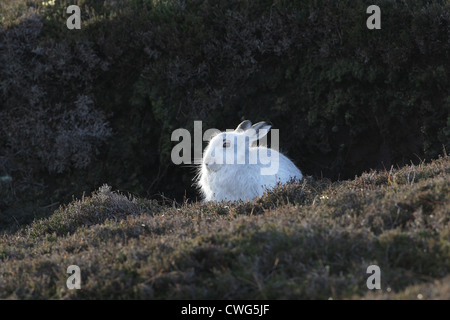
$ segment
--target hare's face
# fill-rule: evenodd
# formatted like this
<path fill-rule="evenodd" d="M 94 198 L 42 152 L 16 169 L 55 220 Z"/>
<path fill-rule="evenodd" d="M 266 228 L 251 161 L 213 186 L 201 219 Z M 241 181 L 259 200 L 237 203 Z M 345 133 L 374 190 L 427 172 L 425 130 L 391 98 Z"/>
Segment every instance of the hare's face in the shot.
<path fill-rule="evenodd" d="M 227 166 L 235 166 L 245 164 L 254 163 L 250 157 L 250 146 L 266 134 L 271 127 L 264 122 L 261 122 L 252 126 L 250 121 L 246 120 L 241 123 L 234 131 L 220 133 L 212 138 L 208 146 L 205 150 L 203 160 L 203 166 L 209 171 L 217 172 Z"/>
<path fill-rule="evenodd" d="M 246 154 L 248 154 L 249 146 L 249 138 L 242 132 L 228 132 L 224 133 L 221 133 L 212 138 L 208 146 L 205 151 L 203 161 L 204 166 L 209 170 L 215 172 L 221 170 L 223 167 L 232 165 L 245 164 Z"/>

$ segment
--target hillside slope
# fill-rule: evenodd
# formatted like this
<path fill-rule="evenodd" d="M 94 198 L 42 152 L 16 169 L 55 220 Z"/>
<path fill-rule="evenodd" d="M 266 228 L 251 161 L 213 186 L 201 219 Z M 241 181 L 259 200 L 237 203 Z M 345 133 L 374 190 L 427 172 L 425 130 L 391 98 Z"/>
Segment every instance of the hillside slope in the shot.
<path fill-rule="evenodd" d="M 152 197 L 160 192 L 181 202 L 184 196 L 194 199 L 197 193 L 191 186 L 195 171 L 174 164 L 170 156 L 177 142 L 170 140 L 175 129 L 183 128 L 193 134 L 195 121 L 202 121 L 202 132 L 213 127 L 222 131 L 233 128 L 243 120 L 270 122 L 279 132 L 280 149 L 303 171 L 315 177 L 326 177 L 332 180 L 346 180 L 371 169 L 383 170 L 383 166 L 415 164 L 437 158 L 443 146 L 450 151 L 450 32 L 450 0 L 375 1 L 382 11 L 382 30 L 367 29 L 367 9 L 373 2 L 365 0 L 207 0 L 76 0 L 1 0 L 0 5 L 0 231 L 12 224 L 29 224 L 36 218 L 48 217 L 60 205 L 95 191 L 104 183 L 143 197 Z M 76 3 L 81 8 L 81 30 L 67 29 L 67 7 Z"/>
<path fill-rule="evenodd" d="M 229 204 L 186 203 L 182 204 L 164 204 L 121 194 L 105 185 L 90 196 L 75 201 L 59 209 L 50 217 L 38 220 L 16 232 L 6 232 L 0 238 L 0 298 L 27 299 L 35 298 L 72 299 L 86 298 L 207 299 L 385 299 L 398 298 L 449 299 L 450 235 L 450 159 L 446 156 L 429 163 L 381 172 L 369 172 L 349 181 L 333 182 L 311 179 L 282 186 L 249 203 Z M 381 290 L 373 292 L 366 288 L 366 268 L 373 263 L 381 268 Z M 81 270 L 81 290 L 67 290 L 68 265 L 78 265 Z"/>

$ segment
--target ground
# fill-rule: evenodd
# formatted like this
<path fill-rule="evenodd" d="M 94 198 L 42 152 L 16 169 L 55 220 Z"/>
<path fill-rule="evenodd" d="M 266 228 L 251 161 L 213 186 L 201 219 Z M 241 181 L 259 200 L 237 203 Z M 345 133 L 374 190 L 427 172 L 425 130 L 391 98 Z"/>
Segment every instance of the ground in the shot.
<path fill-rule="evenodd" d="M 0 237 L 0 298 L 35 299 L 112 299 L 116 298 L 177 299 L 450 299 L 450 279 L 448 275 L 450 264 L 450 158 L 445 156 L 428 163 L 365 173 L 352 180 L 333 182 L 308 178 L 281 186 L 250 202 L 244 203 L 202 203 L 187 199 L 185 203 L 151 200 L 123 194 L 106 185 L 91 195 L 62 206 L 48 218 L 38 219 L 16 231 L 4 232 Z M 378 265 L 381 271 L 381 290 L 368 290 L 366 283 L 369 276 L 366 271 L 369 265 Z M 69 290 L 66 285 L 69 265 L 79 265 L 81 273 L 81 290 Z"/>

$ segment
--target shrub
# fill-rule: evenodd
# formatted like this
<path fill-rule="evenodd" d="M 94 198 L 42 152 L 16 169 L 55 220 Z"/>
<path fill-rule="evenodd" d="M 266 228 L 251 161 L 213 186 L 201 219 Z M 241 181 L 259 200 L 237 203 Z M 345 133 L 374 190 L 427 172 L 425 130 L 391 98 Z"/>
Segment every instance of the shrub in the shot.
<path fill-rule="evenodd" d="M 203 128 L 231 128 L 244 119 L 269 121 L 280 130 L 281 149 L 308 175 L 324 176 L 332 180 L 349 178 L 368 170 L 433 159 L 450 146 L 448 31 L 450 12 L 448 2 L 415 0 L 407 2 L 379 1 L 382 12 L 382 30 L 367 30 L 366 25 L 368 1 L 300 0 L 296 1 L 234 0 L 219 1 L 118 1 L 82 0 L 82 29 L 73 31 L 65 27 L 67 1 L 56 1 L 54 6 L 42 6 L 41 1 L 2 1 L 0 37 L 0 92 L 0 108 L 2 127 L 0 134 L 0 155 L 10 163 L 2 174 L 12 176 L 12 186 L 0 209 L 9 210 L 26 196 L 33 207 L 69 201 L 72 195 L 80 196 L 83 191 L 91 191 L 106 182 L 120 189 L 152 197 L 162 192 L 166 197 L 195 199 L 198 195 L 191 185 L 195 172 L 170 164 L 171 132 L 178 127 L 193 129 L 193 120 L 203 120 Z M 77 124 L 68 130 L 66 123 L 72 117 Z"/>
<path fill-rule="evenodd" d="M 154 201 L 114 192 L 106 185 L 91 194 L 58 209 L 50 217 L 36 220 L 29 226 L 0 235 L 0 299 L 33 299 L 318 299 L 379 298 L 383 299 L 414 298 L 421 292 L 424 299 L 446 299 L 448 295 L 448 274 L 450 267 L 449 191 L 450 173 L 450 158 L 444 157 L 425 165 L 413 166 L 417 173 L 428 173 L 428 177 L 415 182 L 379 185 L 378 180 L 386 172 L 375 172 L 372 182 L 362 182 L 362 178 L 337 182 L 309 179 L 300 184 L 294 182 L 278 188 L 251 202 L 243 203 L 175 203 L 159 204 Z M 82 274 L 81 290 L 69 290 L 66 286 L 68 265 L 80 266 Z M 381 290 L 367 290 L 367 267 L 374 264 L 381 268 Z M 401 176 L 412 170 L 412 165 L 392 170 L 391 174 Z M 418 201 L 427 190 L 434 190 L 435 197 Z M 300 195 L 297 203 L 285 201 L 293 195 Z"/>

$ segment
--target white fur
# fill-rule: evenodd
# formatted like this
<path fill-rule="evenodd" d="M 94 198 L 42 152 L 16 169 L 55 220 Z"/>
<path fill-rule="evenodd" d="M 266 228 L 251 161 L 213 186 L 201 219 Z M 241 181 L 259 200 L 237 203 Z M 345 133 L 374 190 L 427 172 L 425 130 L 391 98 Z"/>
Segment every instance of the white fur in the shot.
<path fill-rule="evenodd" d="M 292 161 L 282 154 L 275 150 L 264 147 L 251 146 L 256 143 L 256 141 L 264 136 L 271 127 L 263 122 L 256 124 L 250 128 L 251 122 L 247 120 L 239 125 L 234 132 L 220 133 L 213 137 L 204 151 L 202 162 L 198 174 L 196 183 L 204 197 L 204 201 L 234 201 L 239 200 L 248 201 L 263 194 L 266 188 L 269 189 L 274 187 L 278 182 L 285 183 L 293 178 L 298 179 L 302 179 L 302 174 Z M 213 154 L 219 154 L 227 149 L 222 146 L 225 137 L 230 143 L 230 149 L 237 143 L 242 143 L 243 135 L 247 136 L 250 143 L 245 144 L 246 147 L 240 149 L 236 146 L 233 150 L 234 158 L 234 163 L 230 164 L 219 164 L 214 159 Z M 278 171 L 272 175 L 261 175 L 261 168 L 265 166 L 260 160 L 262 152 L 267 152 L 273 157 L 272 161 L 277 160 Z M 257 159 L 256 164 L 251 164 L 245 160 L 245 155 L 242 150 L 246 150 L 248 156 Z M 238 164 L 236 159 L 240 159 L 244 164 Z"/>

